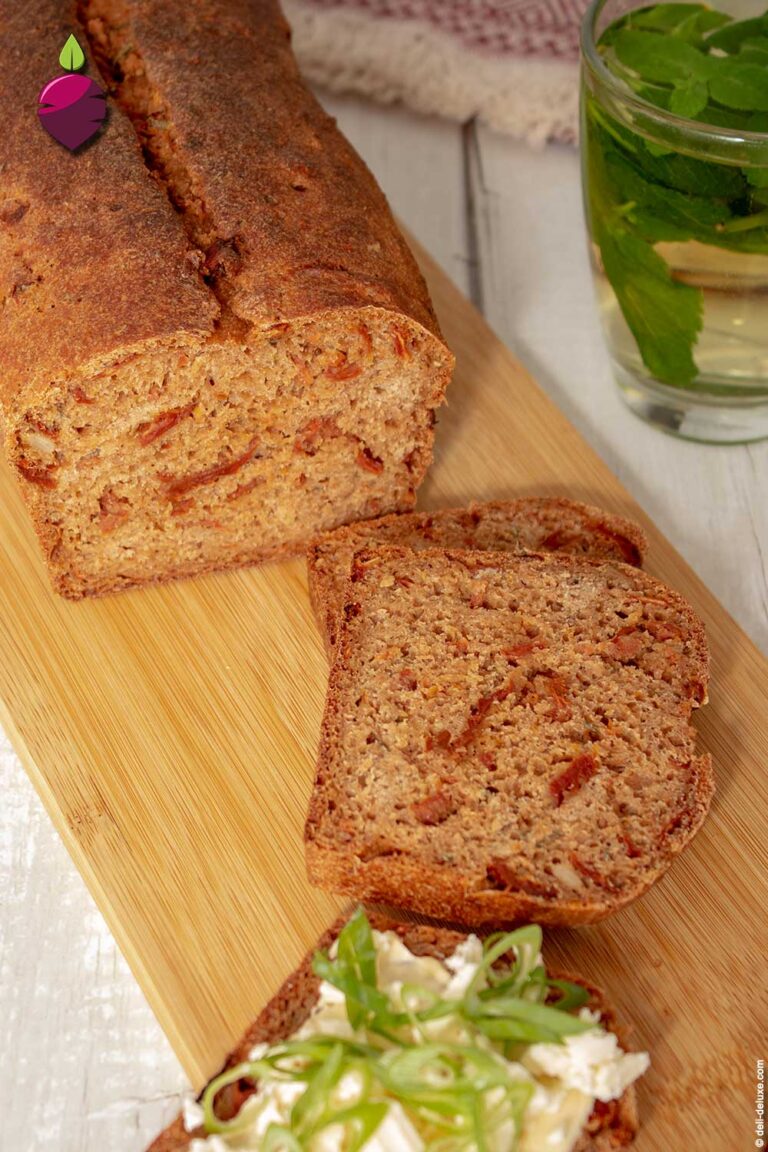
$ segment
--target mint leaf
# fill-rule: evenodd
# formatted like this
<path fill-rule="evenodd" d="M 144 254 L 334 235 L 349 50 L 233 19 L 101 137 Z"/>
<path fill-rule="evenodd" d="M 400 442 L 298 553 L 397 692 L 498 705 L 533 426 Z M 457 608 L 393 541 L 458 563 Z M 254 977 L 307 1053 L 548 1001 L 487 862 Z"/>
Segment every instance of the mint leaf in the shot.
<path fill-rule="evenodd" d="M 634 72 L 644 80 L 666 83 L 686 83 L 692 78 L 706 79 L 710 70 L 710 58 L 685 41 L 649 32 L 627 29 L 620 32 L 613 45 L 613 50 L 620 63 Z"/>
<path fill-rule="evenodd" d="M 646 177 L 671 188 L 694 195 L 720 197 L 724 199 L 730 199 L 743 195 L 746 189 L 746 182 L 740 170 L 704 161 L 678 153 L 652 154 L 646 147 L 645 154 L 640 153 L 640 161 Z"/>
<path fill-rule="evenodd" d="M 653 157 L 659 158 L 668 156 L 674 153 L 674 150 L 668 145 L 663 145 L 651 140 L 644 141 L 644 145 L 650 155 Z"/>
<path fill-rule="evenodd" d="M 703 5 L 692 3 L 664 3 L 647 8 L 630 11 L 609 25 L 602 34 L 599 41 L 600 47 L 609 47 L 614 43 L 617 35 L 622 29 L 629 28 L 660 32 L 691 41 L 700 41 L 703 34 L 728 22 L 730 18 Z"/>
<path fill-rule="evenodd" d="M 685 231 L 691 236 L 710 230 L 728 220 L 732 214 L 726 202 L 686 194 L 662 187 L 648 180 L 616 151 L 605 157 L 607 173 L 619 192 L 622 200 L 631 201 L 648 208 L 663 216 L 679 230 Z"/>
<path fill-rule="evenodd" d="M 702 326 L 703 291 L 673 280 L 669 267 L 647 242 L 619 227 L 600 229 L 599 246 L 605 271 L 615 293 L 623 315 L 637 343 L 645 365 L 660 381 L 675 385 L 691 384 L 698 372 L 691 352 Z"/>
<path fill-rule="evenodd" d="M 69 72 L 75 72 L 80 70 L 85 64 L 85 56 L 77 40 L 73 34 L 70 34 L 61 51 L 59 58 L 59 62 L 62 68 Z"/>
<path fill-rule="evenodd" d="M 733 59 L 712 57 L 711 61 L 713 65 L 709 80 L 709 90 L 713 99 L 729 108 L 747 111 L 768 111 L 768 69 L 757 64 L 743 63 Z"/>
<path fill-rule="evenodd" d="M 667 87 L 654 86 L 642 84 L 635 80 L 630 84 L 637 95 L 655 106 L 668 111 L 670 108 L 671 97 L 674 90 Z M 668 151 L 668 148 L 663 148 L 662 151 Z"/>
<path fill-rule="evenodd" d="M 713 11 L 700 4 L 688 3 L 661 3 L 645 9 L 629 13 L 627 17 L 627 25 L 635 28 L 673 33 L 693 19 Z"/>
<path fill-rule="evenodd" d="M 739 50 L 738 59 L 747 62 L 751 62 L 764 65 L 768 64 L 768 36 L 746 38 L 742 43 Z"/>
<path fill-rule="evenodd" d="M 629 14 L 627 24 L 631 27 L 662 32 L 689 40 L 697 38 L 703 33 L 729 23 L 731 17 L 700 4 L 674 3 L 664 3 Z"/>
<path fill-rule="evenodd" d="M 676 84 L 669 101 L 669 109 L 677 115 L 689 118 L 694 118 L 705 108 L 708 102 L 709 93 L 706 81 L 691 77 L 688 81 Z"/>
<path fill-rule="evenodd" d="M 670 222 L 667 218 L 648 207 L 635 205 L 627 211 L 625 218 L 632 224 L 638 234 L 650 243 L 655 244 L 662 242 L 686 242 L 693 238 L 690 229 Z"/>
<path fill-rule="evenodd" d="M 695 118 L 701 122 L 712 126 L 728 128 L 741 129 L 745 128 L 745 119 L 744 114 L 723 108 L 709 102 L 705 110 Z"/>
<path fill-rule="evenodd" d="M 708 48 L 714 47 L 728 53 L 738 52 L 743 42 L 749 38 L 763 35 L 768 32 L 768 18 L 764 15 L 760 17 L 737 22 L 730 22 L 707 37 L 706 44 Z"/>
<path fill-rule="evenodd" d="M 738 201 L 740 211 L 736 212 L 732 203 L 719 199 L 694 196 L 677 192 L 647 179 L 645 170 L 638 168 L 638 157 L 625 155 L 603 135 L 600 144 L 602 155 L 602 165 L 592 164 L 594 182 L 601 187 L 602 215 L 607 217 L 612 205 L 640 236 L 651 243 L 697 241 L 704 244 L 745 252 L 767 252 L 768 230 L 762 221 L 754 218 L 765 207 L 757 194 Z M 768 185 L 768 173 L 758 169 L 759 175 L 765 175 Z"/>
<path fill-rule="evenodd" d="M 675 25 L 670 30 L 670 34 L 694 44 L 700 45 L 705 35 L 711 31 L 729 23 L 730 19 L 726 14 L 703 7 L 699 12 L 693 13 Z M 671 7 L 681 7 L 678 5 L 671 5 Z"/>

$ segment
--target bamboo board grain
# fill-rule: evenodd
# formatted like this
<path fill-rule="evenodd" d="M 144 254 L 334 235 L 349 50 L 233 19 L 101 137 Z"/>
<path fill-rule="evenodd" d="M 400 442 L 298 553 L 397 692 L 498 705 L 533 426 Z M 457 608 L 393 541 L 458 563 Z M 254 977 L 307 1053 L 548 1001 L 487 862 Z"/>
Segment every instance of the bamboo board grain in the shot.
<path fill-rule="evenodd" d="M 0 469 L 0 718 L 188 1073 L 197 1085 L 212 1072 L 245 1025 L 342 905 L 307 886 L 300 840 L 326 680 L 325 660 L 309 610 L 303 562 L 297 561 L 74 605 L 52 595 L 13 481 L 4 465 Z M 768 753 L 768 664 L 671 547 L 643 517 L 626 492 L 434 264 L 420 255 L 447 338 L 458 355 L 458 369 L 439 427 L 434 466 L 420 496 L 423 507 L 528 493 L 570 494 L 643 519 L 652 541 L 648 567 L 690 598 L 706 622 L 713 653 L 712 701 L 700 716 L 701 743 L 714 755 L 719 789 L 710 819 L 694 844 L 650 895 L 599 927 L 550 933 L 547 955 L 603 985 L 634 1029 L 634 1042 L 652 1050 L 653 1068 L 639 1089 L 643 1126 L 637 1152 L 692 1148 L 704 1152 L 753 1147 L 754 1060 L 767 1054 L 764 964 L 768 899 L 763 849 Z"/>

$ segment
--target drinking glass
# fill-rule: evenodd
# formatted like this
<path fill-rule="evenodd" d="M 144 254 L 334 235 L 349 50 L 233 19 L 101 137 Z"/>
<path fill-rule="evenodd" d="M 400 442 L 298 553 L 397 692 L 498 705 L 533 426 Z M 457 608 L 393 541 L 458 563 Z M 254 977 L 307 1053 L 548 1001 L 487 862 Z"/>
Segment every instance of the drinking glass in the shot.
<path fill-rule="evenodd" d="M 619 77 L 606 64 L 604 33 L 623 15 L 633 24 L 647 18 L 651 6 L 626 0 L 593 0 L 582 27 L 581 138 L 584 200 L 598 307 L 615 378 L 627 404 L 639 416 L 670 433 L 693 440 L 726 443 L 753 441 L 768 436 L 768 95 L 762 115 L 709 104 L 702 115 L 720 121 L 714 125 L 661 107 L 647 98 L 648 82 L 631 69 Z M 680 74 L 677 109 L 699 103 L 696 76 Z M 761 37 L 749 37 L 747 61 L 761 60 L 768 94 L 768 20 L 763 59 Z M 680 46 L 674 45 L 648 64 L 654 76 L 663 75 L 668 55 L 672 76 Z M 723 3 L 717 8 L 739 20 L 761 15 L 765 8 Z M 668 3 L 660 17 L 674 25 L 676 14 Z M 693 6 L 680 4 L 680 21 L 688 18 Z M 727 73 L 761 79 L 755 72 L 744 73 L 729 67 Z M 718 59 L 711 66 L 723 72 Z"/>

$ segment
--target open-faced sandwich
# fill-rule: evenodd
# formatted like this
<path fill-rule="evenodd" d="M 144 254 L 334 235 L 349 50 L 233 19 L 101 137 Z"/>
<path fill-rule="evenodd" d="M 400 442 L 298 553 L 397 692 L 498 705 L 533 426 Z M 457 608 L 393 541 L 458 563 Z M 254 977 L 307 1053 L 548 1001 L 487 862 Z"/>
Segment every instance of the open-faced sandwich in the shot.
<path fill-rule="evenodd" d="M 533 925 L 482 939 L 448 930 L 385 921 L 359 908 L 346 925 L 333 928 L 261 1013 L 221 1072 L 153 1144 L 149 1152 L 227 1152 L 231 1149 L 265 1152 L 564 1152 L 604 1152 L 631 1143 L 637 1127 L 633 1082 L 648 1068 L 648 1055 L 625 1050 L 602 994 L 584 980 L 548 974 L 541 959 L 542 929 Z"/>

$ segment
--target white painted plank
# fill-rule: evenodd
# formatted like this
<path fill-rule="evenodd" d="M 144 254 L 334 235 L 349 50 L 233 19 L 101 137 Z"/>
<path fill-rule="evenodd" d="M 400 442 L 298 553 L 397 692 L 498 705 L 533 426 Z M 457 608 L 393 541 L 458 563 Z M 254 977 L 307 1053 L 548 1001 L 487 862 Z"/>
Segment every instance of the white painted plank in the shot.
<path fill-rule="evenodd" d="M 705 446 L 679 441 L 645 425 L 625 408 L 613 383 L 597 317 L 589 271 L 581 199 L 578 155 L 573 149 L 553 147 L 537 153 L 481 128 L 469 136 L 470 180 L 483 305 L 490 323 L 608 464 L 763 651 L 768 652 L 768 606 L 766 558 L 768 549 L 768 443 L 745 446 Z"/>
<path fill-rule="evenodd" d="M 160 1129 L 176 1108 L 176 1095 L 184 1083 L 180 1068 L 112 938 L 7 741 L 0 738 L 0 908 L 0 1032 L 0 1149 L 4 1152 L 128 1150 L 144 1148 L 147 1134 Z"/>

